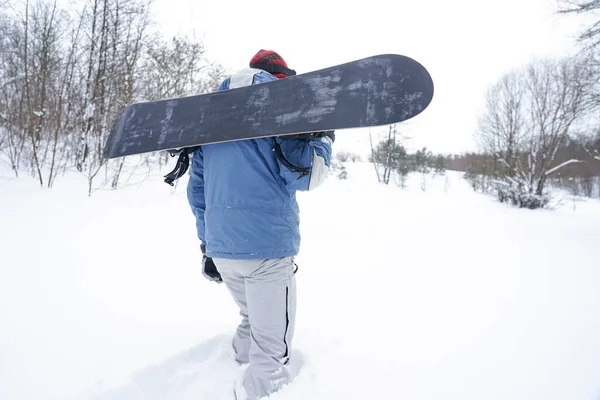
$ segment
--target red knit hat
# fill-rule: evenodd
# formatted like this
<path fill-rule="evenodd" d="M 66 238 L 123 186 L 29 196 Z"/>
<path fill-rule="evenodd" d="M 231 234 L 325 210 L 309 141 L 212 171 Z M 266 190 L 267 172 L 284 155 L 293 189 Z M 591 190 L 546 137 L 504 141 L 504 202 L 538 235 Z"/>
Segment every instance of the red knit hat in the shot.
<path fill-rule="evenodd" d="M 253 56 L 249 64 L 250 68 L 258 68 L 270 73 L 278 78 L 284 78 L 290 76 L 296 75 L 296 71 L 290 69 L 284 59 L 275 51 L 262 49 Z"/>

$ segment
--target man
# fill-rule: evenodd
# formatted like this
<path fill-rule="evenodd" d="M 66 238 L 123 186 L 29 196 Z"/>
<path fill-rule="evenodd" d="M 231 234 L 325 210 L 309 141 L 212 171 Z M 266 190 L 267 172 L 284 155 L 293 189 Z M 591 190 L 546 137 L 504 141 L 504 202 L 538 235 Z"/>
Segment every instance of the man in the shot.
<path fill-rule="evenodd" d="M 295 322 L 296 293 L 294 256 L 298 253 L 300 244 L 299 213 L 295 192 L 312 190 L 320 185 L 327 176 L 331 158 L 331 146 L 336 137 L 329 131 L 301 135 L 254 139 L 201 146 L 194 152 L 188 187 L 188 199 L 195 217 L 203 256 L 203 274 L 212 281 L 224 282 L 240 310 L 242 320 L 233 339 L 233 345 L 238 363 L 249 363 L 243 382 L 236 390 L 238 400 L 253 400 L 277 391 L 291 379 L 287 366 L 292 355 L 291 348 Z M 226 90 L 252 84 L 259 84 L 296 75 L 280 55 L 271 50 L 261 50 L 250 60 L 250 66 L 223 81 L 218 90 Z"/>

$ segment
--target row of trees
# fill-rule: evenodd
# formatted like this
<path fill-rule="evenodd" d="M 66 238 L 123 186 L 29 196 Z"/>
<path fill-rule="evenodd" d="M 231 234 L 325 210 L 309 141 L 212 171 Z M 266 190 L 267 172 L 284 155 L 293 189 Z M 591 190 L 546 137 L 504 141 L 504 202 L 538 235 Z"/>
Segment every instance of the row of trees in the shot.
<path fill-rule="evenodd" d="M 551 186 L 567 190 L 574 195 L 600 198 L 600 129 L 592 137 L 574 135 L 567 138 L 564 144 L 558 147 L 554 157 L 554 162 L 559 168 L 546 176 L 546 180 Z M 446 157 L 445 164 L 449 170 L 462 171 L 466 173 L 466 178 L 470 180 L 475 190 L 486 192 L 493 189 L 499 171 L 506 167 L 496 154 L 471 152 L 465 154 Z"/>
<path fill-rule="evenodd" d="M 103 175 L 101 182 L 117 187 L 125 159 L 108 162 L 103 159 L 103 150 L 113 122 L 120 111 L 130 103 L 202 93 L 215 88 L 223 74 L 222 67 L 207 60 L 202 42 L 193 39 L 180 37 L 167 40 L 155 32 L 149 12 L 150 0 L 87 0 L 77 10 L 60 8 L 56 0 L 26 0 L 11 7 L 0 7 L 0 162 L 9 164 L 17 177 L 22 172 L 34 174 L 41 185 L 51 187 L 58 176 L 67 169 L 75 168 L 87 177 L 91 193 L 96 176 Z"/>
<path fill-rule="evenodd" d="M 381 139 L 378 143 L 374 144 L 371 136 L 371 153 L 368 160 L 373 163 L 377 175 L 378 181 L 387 185 L 393 177 L 399 185 L 404 187 L 407 175 L 412 172 L 418 172 L 423 175 L 428 174 L 433 171 L 440 174 L 445 172 L 445 158 L 442 154 L 435 155 L 426 148 L 420 149 L 413 153 L 409 153 L 406 148 L 402 145 L 402 138 L 398 130 L 398 126 L 394 124 L 388 127 L 387 135 Z"/>

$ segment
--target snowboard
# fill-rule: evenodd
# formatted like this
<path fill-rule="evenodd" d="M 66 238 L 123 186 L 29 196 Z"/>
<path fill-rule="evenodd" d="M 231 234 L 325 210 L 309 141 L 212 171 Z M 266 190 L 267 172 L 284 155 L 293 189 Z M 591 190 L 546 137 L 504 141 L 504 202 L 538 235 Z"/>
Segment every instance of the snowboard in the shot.
<path fill-rule="evenodd" d="M 133 104 L 126 107 L 115 121 L 105 148 L 105 155 L 107 159 L 163 150 L 171 150 L 229 141 L 342 129 L 372 127 L 397 123 L 413 118 L 425 110 L 433 99 L 434 87 L 432 79 L 427 69 L 418 62 L 406 56 L 394 54 L 382 54 L 278 80 L 211 93 L 179 98 Z"/>

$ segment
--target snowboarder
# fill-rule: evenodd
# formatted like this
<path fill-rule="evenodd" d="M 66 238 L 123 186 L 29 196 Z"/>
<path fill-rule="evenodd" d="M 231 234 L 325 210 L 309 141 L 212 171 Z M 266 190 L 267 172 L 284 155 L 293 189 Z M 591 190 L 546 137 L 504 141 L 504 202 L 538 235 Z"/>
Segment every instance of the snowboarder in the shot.
<path fill-rule="evenodd" d="M 195 217 L 202 255 L 202 272 L 209 280 L 225 284 L 239 308 L 242 320 L 235 333 L 233 343 L 237 362 L 248 365 L 243 381 L 236 389 L 237 400 L 253 400 L 277 391 L 291 380 L 288 364 L 292 355 L 292 341 L 294 333 L 296 304 L 295 261 L 300 246 L 299 215 L 296 192 L 312 190 L 321 185 L 328 173 L 335 136 L 333 131 L 328 131 L 282 137 L 254 139 L 200 146 L 193 154 L 189 183 L 187 189 L 188 200 Z M 218 90 L 223 90 L 285 78 L 296 74 L 280 55 L 270 50 L 260 50 L 250 61 L 249 66 L 223 81 Z"/>

